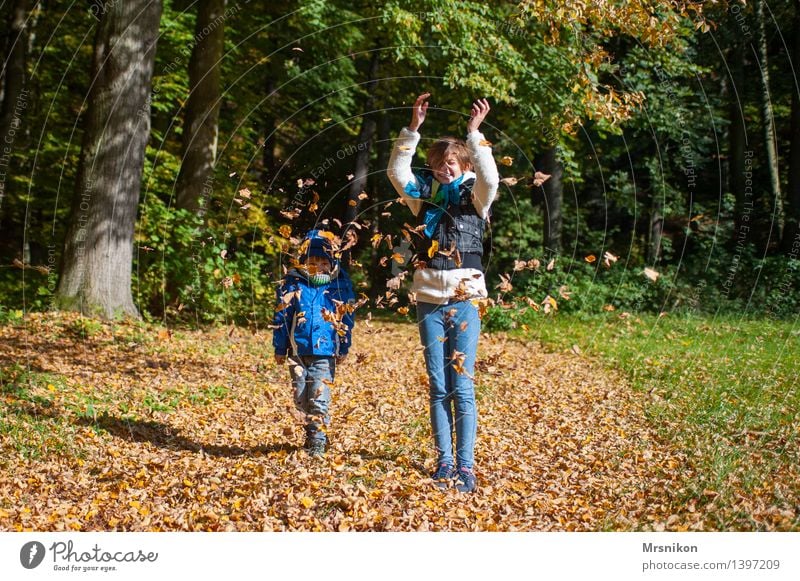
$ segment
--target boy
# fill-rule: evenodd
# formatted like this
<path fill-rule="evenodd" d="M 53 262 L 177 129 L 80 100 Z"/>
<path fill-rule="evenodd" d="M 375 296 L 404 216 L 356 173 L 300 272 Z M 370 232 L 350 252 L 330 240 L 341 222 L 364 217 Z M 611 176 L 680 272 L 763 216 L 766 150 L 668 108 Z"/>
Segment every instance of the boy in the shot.
<path fill-rule="evenodd" d="M 325 428 L 329 423 L 330 385 L 334 381 L 336 364 L 342 362 L 349 351 L 354 320 L 353 311 L 354 294 L 351 281 L 334 256 L 331 241 L 335 238 L 330 233 L 312 229 L 303 241 L 299 265 L 288 272 L 278 291 L 278 300 L 273 322 L 273 342 L 276 362 L 280 365 L 289 359 L 295 406 L 305 414 L 305 448 L 310 456 L 323 456 L 327 441 Z"/>
<path fill-rule="evenodd" d="M 484 229 L 500 182 L 490 145 L 478 129 L 491 108 L 485 98 L 475 101 L 468 121 L 466 142 L 448 137 L 437 140 L 428 150 L 427 160 L 430 171 L 414 173 L 410 164 L 421 135 L 417 132 L 426 116 L 430 94 L 425 92 L 415 100 L 410 125 L 402 130 L 396 142 L 389 162 L 388 175 L 398 193 L 424 228 L 423 244 L 417 247 L 417 265 L 413 280 L 413 289 L 417 298 L 417 319 L 430 386 L 429 393 L 431 423 L 437 454 L 437 467 L 432 476 L 435 485 L 444 489 L 452 481 L 459 492 L 472 492 L 478 487 L 474 471 L 474 448 L 477 424 L 473 378 L 480 326 L 478 311 L 473 301 L 487 296 L 482 263 Z M 455 459 L 453 453 L 453 426 L 455 430 Z"/>

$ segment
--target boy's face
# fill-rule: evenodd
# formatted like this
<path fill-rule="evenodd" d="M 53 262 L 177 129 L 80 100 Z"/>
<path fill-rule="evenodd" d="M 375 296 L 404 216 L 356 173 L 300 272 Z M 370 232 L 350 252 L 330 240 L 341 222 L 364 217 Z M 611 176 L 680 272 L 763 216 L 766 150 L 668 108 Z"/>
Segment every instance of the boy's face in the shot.
<path fill-rule="evenodd" d="M 326 274 L 331 272 L 331 262 L 323 256 L 308 256 L 306 263 L 306 267 L 309 274 Z"/>
<path fill-rule="evenodd" d="M 447 185 L 451 183 L 463 175 L 464 171 L 459 162 L 457 157 L 454 153 L 450 153 L 437 167 L 432 168 L 434 177 L 439 183 Z"/>

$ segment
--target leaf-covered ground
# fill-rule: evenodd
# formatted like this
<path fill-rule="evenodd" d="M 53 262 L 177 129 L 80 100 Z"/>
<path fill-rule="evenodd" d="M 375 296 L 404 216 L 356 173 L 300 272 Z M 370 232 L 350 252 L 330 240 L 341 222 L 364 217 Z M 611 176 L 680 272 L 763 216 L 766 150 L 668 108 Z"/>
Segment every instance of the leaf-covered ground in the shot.
<path fill-rule="evenodd" d="M 270 333 L 233 328 L 171 332 L 141 325 L 102 325 L 79 318 L 32 315 L 21 325 L 0 327 L 0 363 L 2 367 L 0 435 L 0 530 L 127 530 L 131 531 L 234 530 L 373 530 L 524 531 L 575 530 L 702 530 L 708 526 L 705 509 L 712 498 L 686 498 L 686 481 L 692 478 L 692 459 L 669 442 L 660 441 L 646 419 L 640 399 L 623 380 L 581 355 L 554 353 L 500 334 L 481 336 L 477 377 L 479 432 L 475 458 L 480 490 L 472 496 L 433 488 L 428 477 L 434 459 L 428 421 L 426 377 L 414 325 L 373 321 L 356 327 L 353 356 L 338 371 L 333 391 L 331 447 L 325 459 L 309 458 L 302 449 L 302 429 L 293 415 L 287 368 L 278 368 L 271 358 Z M 755 515 L 770 527 L 782 528 L 781 516 Z"/>

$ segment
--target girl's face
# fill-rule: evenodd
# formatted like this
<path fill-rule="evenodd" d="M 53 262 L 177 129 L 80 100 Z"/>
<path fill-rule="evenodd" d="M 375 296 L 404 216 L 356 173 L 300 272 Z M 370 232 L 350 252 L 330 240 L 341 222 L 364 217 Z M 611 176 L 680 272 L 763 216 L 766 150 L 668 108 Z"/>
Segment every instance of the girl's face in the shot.
<path fill-rule="evenodd" d="M 306 267 L 310 275 L 311 274 L 326 274 L 331 272 L 331 262 L 323 256 L 309 256 L 306 261 Z"/>
<path fill-rule="evenodd" d="M 439 183 L 447 185 L 451 183 L 463 175 L 464 171 L 460 164 L 456 155 L 451 153 L 436 167 L 432 168 L 434 177 Z"/>

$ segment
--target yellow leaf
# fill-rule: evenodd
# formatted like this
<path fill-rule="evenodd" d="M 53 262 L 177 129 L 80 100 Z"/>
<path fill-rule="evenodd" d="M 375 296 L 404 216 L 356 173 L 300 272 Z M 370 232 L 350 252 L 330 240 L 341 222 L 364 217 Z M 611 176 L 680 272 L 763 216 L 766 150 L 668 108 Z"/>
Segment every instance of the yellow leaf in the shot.
<path fill-rule="evenodd" d="M 300 503 L 306 508 L 310 508 L 314 506 L 315 504 L 314 500 L 306 496 L 304 496 L 300 499 Z"/>
<path fill-rule="evenodd" d="M 431 244 L 430 248 L 429 248 L 427 253 L 429 257 L 429 258 L 433 258 L 437 251 L 439 246 L 438 241 L 434 240 Z"/>
<path fill-rule="evenodd" d="M 503 156 L 500 160 L 501 165 L 510 166 L 513 164 L 513 158 L 509 156 Z"/>
<path fill-rule="evenodd" d="M 595 255 L 591 254 L 587 256 L 586 256 L 584 260 L 588 263 L 594 263 L 597 259 Z"/>

